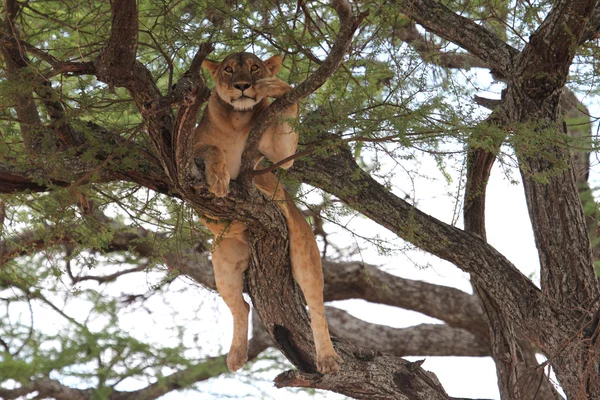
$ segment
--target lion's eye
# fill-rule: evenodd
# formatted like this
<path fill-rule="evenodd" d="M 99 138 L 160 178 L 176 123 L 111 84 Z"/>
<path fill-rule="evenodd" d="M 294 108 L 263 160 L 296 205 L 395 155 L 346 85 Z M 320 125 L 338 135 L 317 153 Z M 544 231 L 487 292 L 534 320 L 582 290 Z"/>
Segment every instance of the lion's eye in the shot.
<path fill-rule="evenodd" d="M 255 72 L 259 70 L 259 66 L 257 65 L 252 65 L 251 70 L 253 72 Z"/>
<path fill-rule="evenodd" d="M 227 67 L 223 70 L 227 73 L 233 73 L 233 71 L 232 67 L 229 66 Z"/>

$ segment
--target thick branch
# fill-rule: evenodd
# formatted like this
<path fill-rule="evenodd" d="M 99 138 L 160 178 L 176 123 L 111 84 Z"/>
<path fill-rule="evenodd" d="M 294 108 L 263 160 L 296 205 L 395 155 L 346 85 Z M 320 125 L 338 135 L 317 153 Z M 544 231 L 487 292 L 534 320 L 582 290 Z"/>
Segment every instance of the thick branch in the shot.
<path fill-rule="evenodd" d="M 110 37 L 103 51 L 94 61 L 97 78 L 111 86 L 118 86 L 125 87 L 132 95 L 138 109 L 144 117 L 148 131 L 158 154 L 158 159 L 168 177 L 174 182 L 176 174 L 173 161 L 172 138 L 174 123 L 174 118 L 170 108 L 161 108 L 156 113 L 143 114 L 150 105 L 158 103 L 161 97 L 161 93 L 148 69 L 135 59 L 137 47 L 138 27 L 137 4 L 135 0 L 116 0 L 111 3 L 111 8 L 113 17 Z"/>
<path fill-rule="evenodd" d="M 214 48 L 211 43 L 204 43 L 199 49 L 194 58 L 190 67 L 182 77 L 177 84 L 176 91 L 180 91 L 184 100 L 179 106 L 175 122 L 172 147 L 175 152 L 174 158 L 177 171 L 177 183 L 182 186 L 187 184 L 188 169 L 195 167 L 193 157 L 193 149 L 194 145 L 193 141 L 194 133 L 201 105 L 210 97 L 210 91 L 205 85 L 199 72 L 202 63 L 205 58 Z"/>
<path fill-rule="evenodd" d="M 283 373 L 276 377 L 275 382 L 276 387 L 298 387 L 315 388 L 334 391 L 359 399 L 380 400 L 390 399 L 405 400 L 425 400 L 450 399 L 441 387 L 435 375 L 426 372 L 420 368 L 422 361 L 412 362 L 389 356 L 380 355 L 373 357 L 359 357 L 346 361 L 344 374 L 330 374 L 325 376 L 318 374 L 309 374 L 298 371 L 290 371 Z"/>
<path fill-rule="evenodd" d="M 203 43 L 199 48 L 189 68 L 182 76 L 175 85 L 173 89 L 165 96 L 152 103 L 146 105 L 143 114 L 150 115 L 158 111 L 175 105 L 179 106 L 184 103 L 188 103 L 194 91 L 195 87 L 199 86 L 202 81 L 199 75 L 200 67 L 202 62 L 207 55 L 214 50 L 214 46 L 210 43 Z M 206 97 L 210 91 L 204 87 Z"/>
<path fill-rule="evenodd" d="M 92 391 L 88 389 L 83 390 L 71 388 L 63 385 L 58 381 L 50 379 L 42 379 L 40 380 L 36 380 L 17 389 L 12 389 L 14 390 L 0 388 L 0 397 L 6 400 L 12 400 L 34 392 L 38 392 L 37 398 L 52 398 L 58 400 L 88 400 L 92 399 Z"/>
<path fill-rule="evenodd" d="M 7 46 L 3 43 L 0 47 L 0 53 L 4 60 L 8 79 L 14 82 L 26 82 L 21 90 L 14 93 L 15 105 L 15 109 L 19 122 L 20 129 L 27 153 L 30 157 L 36 155 L 41 151 L 43 138 L 42 136 L 41 121 L 33 96 L 33 92 L 28 81 L 32 77 L 27 75 L 27 68 L 29 64 L 29 59 L 19 46 Z M 10 42 L 14 43 L 18 43 L 19 39 L 19 34 L 15 19 L 19 7 L 17 1 L 13 0 L 6 0 L 5 21 L 0 21 L 0 36 L 8 36 Z"/>
<path fill-rule="evenodd" d="M 129 83 L 132 78 L 132 72 L 135 60 L 138 43 L 138 19 L 137 2 L 134 0 L 112 0 L 111 4 L 112 20 L 110 37 L 105 47 L 94 63 L 96 67 L 96 73 L 98 77 L 106 82 L 110 85 L 125 86 Z"/>
<path fill-rule="evenodd" d="M 594 307 L 590 302 L 600 294 L 584 218 L 572 168 L 566 134 L 561 123 L 562 117 L 561 105 L 564 86 L 578 43 L 597 2 L 592 0 L 562 0 L 554 2 L 554 7 L 518 58 L 515 80 L 509 84 L 504 109 L 511 123 L 519 124 L 515 146 L 523 178 L 526 197 L 540 259 L 541 269 L 541 283 L 545 295 L 562 305 L 571 304 L 572 309 Z M 536 152 L 527 151 L 533 141 Z"/>
<path fill-rule="evenodd" d="M 516 60 L 516 78 L 521 90 L 529 97 L 540 99 L 559 96 L 561 95 L 555 91 L 562 89 L 566 81 L 569 68 L 571 64 L 581 38 L 588 27 L 588 23 L 597 4 L 597 0 L 558 0 L 554 2 L 552 10 L 534 34 L 530 35 L 530 40 Z"/>
<path fill-rule="evenodd" d="M 518 52 L 493 33 L 469 19 L 456 14 L 436 0 L 394 0 L 402 12 L 409 16 L 429 31 L 458 45 L 483 62 L 502 76 L 507 77 L 512 75 L 512 59 Z"/>
<path fill-rule="evenodd" d="M 487 64 L 480 59 L 468 53 L 444 52 L 432 42 L 426 39 L 418 30 L 414 21 L 410 21 L 409 23 L 400 27 L 394 31 L 400 39 L 412 46 L 424 60 L 446 68 L 465 68 L 465 69 L 477 67 L 482 68 L 490 68 Z"/>
<path fill-rule="evenodd" d="M 47 191 L 48 187 L 39 183 L 36 179 L 33 178 L 35 171 L 31 169 L 20 168 L 2 163 L 0 163 L 0 193 L 8 193 L 23 192 L 28 190 L 34 192 Z M 66 186 L 67 182 L 52 182 L 58 186 Z"/>
<path fill-rule="evenodd" d="M 489 343 L 498 373 L 499 389 L 503 398 L 520 398 L 534 400 L 539 394 L 545 399 L 560 398 L 549 379 L 538 365 L 533 347 L 527 340 L 517 340 L 524 335 L 515 330 L 510 316 L 504 314 L 502 305 L 497 298 L 488 294 L 484 280 L 477 276 L 473 276 L 471 283 L 484 308 L 489 328 L 490 339 Z M 463 207 L 465 231 L 475 233 L 486 241 L 485 214 L 486 191 L 491 169 L 504 138 L 492 136 L 493 149 L 475 148 L 469 144 L 467 163 L 467 181 L 465 191 L 465 198 Z M 486 122 L 491 129 L 499 119 L 493 115 Z M 475 132 L 471 135 L 491 135 L 485 128 L 480 132 Z M 536 381 L 534 385 L 519 384 L 526 381 Z M 470 137 L 473 142 L 481 141 L 482 137 Z"/>
<path fill-rule="evenodd" d="M 79 75 L 84 74 L 95 74 L 94 64 L 90 62 L 83 62 L 61 61 L 49 53 L 42 50 L 28 43 L 21 40 L 17 41 L 15 38 L 8 35 L 0 34 L 0 45 L 7 48 L 17 51 L 22 48 L 34 56 L 48 63 L 53 69 L 43 75 L 48 79 L 56 75 L 65 74 Z"/>
<path fill-rule="evenodd" d="M 343 339 L 351 341 L 357 345 L 400 357 L 411 356 L 470 356 L 474 357 L 489 356 L 490 352 L 489 342 L 463 330 L 454 328 L 441 324 L 423 324 L 400 329 L 386 326 L 368 323 L 357 318 L 342 310 L 330 307 L 326 307 L 326 314 L 332 334 Z"/>
<path fill-rule="evenodd" d="M 41 192 L 49 190 L 56 186 L 61 187 L 84 184 L 88 182 L 93 178 L 94 182 L 106 182 L 123 180 L 139 184 L 162 193 L 172 193 L 168 179 L 158 165 L 156 158 L 145 148 L 122 137 L 118 133 L 112 132 L 90 122 L 87 126 L 89 134 L 94 138 L 88 143 L 84 143 L 78 148 L 81 152 L 98 148 L 98 143 L 102 143 L 101 148 L 128 148 L 132 154 L 123 155 L 127 157 L 135 153 L 135 157 L 129 157 L 128 160 L 136 159 L 137 164 L 133 165 L 128 163 L 126 168 L 118 164 L 119 156 L 115 156 L 111 153 L 96 153 L 96 158 L 83 161 L 76 155 L 71 157 L 65 154 L 61 161 L 62 165 L 58 169 L 54 164 L 57 159 L 48 160 L 42 156 L 38 156 L 38 163 L 34 165 L 22 165 L 16 166 L 0 162 L 0 193 L 11 193 L 29 190 L 35 192 Z M 70 171 L 69 175 L 59 173 L 55 171 Z M 109 158 L 113 163 L 105 163 Z M 48 170 L 40 167 L 48 166 Z"/>
<path fill-rule="evenodd" d="M 596 6 L 589 23 L 587 26 L 585 31 L 582 36 L 579 44 L 582 44 L 590 40 L 592 40 L 598 37 L 600 30 L 600 6 Z"/>
<path fill-rule="evenodd" d="M 204 381 L 225 374 L 229 373 L 226 363 L 226 355 L 216 357 L 212 357 L 204 360 L 183 370 L 173 373 L 142 389 L 130 392 L 116 392 L 111 395 L 109 400 L 154 400 L 164 395 L 169 392 L 182 389 L 188 387 L 194 383 Z M 250 362 L 254 360 L 264 351 L 272 345 L 270 338 L 266 333 L 264 328 L 257 316 L 253 313 L 252 324 L 252 337 L 249 342 L 248 355 L 248 361 Z"/>
<path fill-rule="evenodd" d="M 58 144 L 63 148 L 71 147 L 78 144 L 77 134 L 67 121 L 65 117 L 65 105 L 57 98 L 56 94 L 52 88 L 50 81 L 45 80 L 36 88 L 36 92 L 41 99 L 44 105 L 46 110 L 52 121 L 52 127 L 59 142 Z"/>
<path fill-rule="evenodd" d="M 372 265 L 357 263 L 334 263 L 325 261 L 323 266 L 325 282 L 325 296 L 328 301 L 358 298 L 371 302 L 393 306 L 416 311 L 441 320 L 453 327 L 464 329 L 481 338 L 487 339 L 488 334 L 482 311 L 477 299 L 473 296 L 454 288 L 441 286 L 419 281 L 415 281 L 402 278 L 389 274 Z"/>

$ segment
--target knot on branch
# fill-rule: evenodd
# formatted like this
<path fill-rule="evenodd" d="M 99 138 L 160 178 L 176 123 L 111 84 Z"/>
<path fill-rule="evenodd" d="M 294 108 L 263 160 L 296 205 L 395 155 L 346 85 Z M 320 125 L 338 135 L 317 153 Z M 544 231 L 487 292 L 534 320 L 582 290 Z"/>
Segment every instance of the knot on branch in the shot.
<path fill-rule="evenodd" d="M 279 388 L 290 387 L 298 387 L 311 388 L 315 386 L 315 384 L 323 378 L 323 376 L 319 374 L 308 374 L 295 370 L 288 370 L 278 375 L 274 380 L 275 387 Z"/>

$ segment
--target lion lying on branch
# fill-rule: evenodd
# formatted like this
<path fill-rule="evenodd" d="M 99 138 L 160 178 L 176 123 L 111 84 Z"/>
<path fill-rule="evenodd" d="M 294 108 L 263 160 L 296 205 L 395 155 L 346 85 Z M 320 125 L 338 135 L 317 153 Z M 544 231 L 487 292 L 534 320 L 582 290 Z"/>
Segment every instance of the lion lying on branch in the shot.
<path fill-rule="evenodd" d="M 194 134 L 194 158 L 204 158 L 206 180 L 214 196 L 223 197 L 228 194 L 230 180 L 238 177 L 247 137 L 258 115 L 270 104 L 269 97 L 277 98 L 291 90 L 290 86 L 275 76 L 281 67 L 281 56 L 274 56 L 263 62 L 251 53 L 233 53 L 220 63 L 205 60 L 203 65 L 211 74 L 216 84 L 202 118 Z M 281 186 L 276 176 L 268 172 L 255 177 L 254 182 L 257 188 L 275 201 L 285 215 L 289 232 L 292 272 L 303 293 L 309 308 L 316 353 L 318 372 L 325 373 L 337 371 L 342 361 L 333 348 L 324 314 L 323 295 L 323 278 L 320 254 L 313 234 L 303 215 L 296 207 L 291 197 Z M 228 369 L 235 372 L 247 362 L 249 306 L 243 298 L 244 273 L 248 267 L 249 253 L 247 226 L 240 222 L 220 222 L 202 221 L 216 237 L 212 258 L 217 289 L 231 311 L 234 321 L 234 334 L 227 360 Z M 298 117 L 298 105 L 294 104 L 282 112 L 267 128 L 260 140 L 258 150 L 265 157 L 275 164 L 296 153 L 298 134 L 286 120 Z M 287 169 L 294 163 L 292 159 L 280 166 Z"/>

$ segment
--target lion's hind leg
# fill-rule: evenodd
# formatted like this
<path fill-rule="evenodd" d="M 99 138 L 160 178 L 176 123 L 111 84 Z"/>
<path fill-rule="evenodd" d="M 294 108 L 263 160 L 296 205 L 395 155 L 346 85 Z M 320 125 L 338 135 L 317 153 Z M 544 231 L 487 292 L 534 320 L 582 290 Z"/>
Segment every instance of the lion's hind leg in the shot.
<path fill-rule="evenodd" d="M 290 246 L 290 255 L 293 276 L 302 291 L 309 309 L 311 324 L 316 351 L 317 368 L 320 373 L 329 373 L 337 371 L 342 360 L 334 349 L 330 337 L 327 323 L 324 315 L 323 292 L 324 285 L 320 253 L 313 232 L 303 216 L 294 203 L 290 195 L 285 192 L 275 176 L 269 172 L 255 177 L 255 185 L 265 194 L 272 197 L 285 214 L 289 232 Z"/>
<path fill-rule="evenodd" d="M 248 334 L 248 320 L 249 306 L 243 297 L 244 273 L 248 267 L 249 253 L 247 237 L 247 232 L 242 224 L 238 222 L 232 222 L 231 232 L 215 237 L 216 243 L 214 247 L 212 258 L 217 288 L 219 293 L 229 308 L 233 316 L 234 328 L 232 343 L 227 358 L 227 367 L 233 372 L 241 368 L 247 362 Z"/>
<path fill-rule="evenodd" d="M 323 374 L 337 371 L 342 360 L 335 351 L 331 342 L 328 326 L 324 314 L 323 291 L 323 275 L 320 254 L 313 234 L 301 213 L 296 209 L 295 215 L 288 221 L 290 236 L 290 255 L 292 267 L 292 271 L 294 278 L 299 285 L 303 293 L 309 309 L 311 324 L 316 351 L 318 371 Z M 289 222 L 293 218 L 294 222 Z M 294 225 L 298 229 L 293 229 Z"/>

